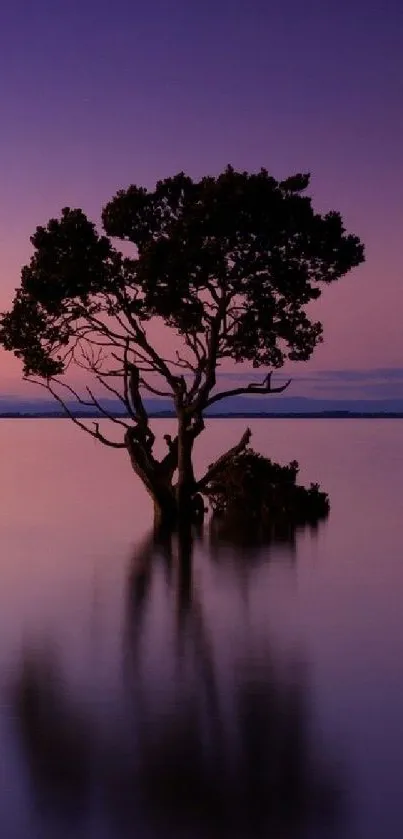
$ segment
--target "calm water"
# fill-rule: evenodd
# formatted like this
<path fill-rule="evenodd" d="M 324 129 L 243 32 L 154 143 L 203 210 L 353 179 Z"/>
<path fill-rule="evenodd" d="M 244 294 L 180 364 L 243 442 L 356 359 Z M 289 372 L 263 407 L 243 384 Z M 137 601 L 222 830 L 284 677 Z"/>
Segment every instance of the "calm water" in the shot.
<path fill-rule="evenodd" d="M 0 509 L 1 567 L 0 604 L 0 828 L 6 839 L 154 837 L 281 837 L 375 839 L 403 836 L 402 778 L 403 774 L 403 553 L 402 549 L 403 421 L 257 421 L 252 424 L 254 447 L 282 462 L 299 459 L 303 481 L 319 481 L 331 495 L 331 518 L 316 531 L 299 532 L 289 541 L 251 550 L 218 543 L 207 532 L 195 536 L 193 546 L 151 543 L 149 504 L 123 453 L 103 448 L 65 421 L 2 421 L 0 427 L 2 502 Z M 211 421 L 196 456 L 199 469 L 240 437 L 246 421 Z M 184 551 L 192 554 L 192 566 L 177 561 Z M 168 432 L 170 423 L 160 421 L 155 428 Z"/>

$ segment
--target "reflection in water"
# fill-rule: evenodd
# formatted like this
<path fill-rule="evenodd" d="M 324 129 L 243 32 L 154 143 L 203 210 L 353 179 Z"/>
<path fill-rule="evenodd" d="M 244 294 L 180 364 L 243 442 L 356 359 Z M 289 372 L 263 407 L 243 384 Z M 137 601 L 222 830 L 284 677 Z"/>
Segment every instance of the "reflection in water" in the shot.
<path fill-rule="evenodd" d="M 25 748 L 29 769 L 35 789 L 38 807 L 44 811 L 48 809 L 56 815 L 62 813 L 68 820 L 80 818 L 87 808 L 91 783 L 91 764 L 90 757 L 92 749 L 91 735 L 87 719 L 66 694 L 56 662 L 45 654 L 37 655 L 32 654 L 25 657 L 14 695 L 21 738 Z"/>
<path fill-rule="evenodd" d="M 75 702 L 50 658 L 26 655 L 13 691 L 19 733 L 37 803 L 64 823 L 73 816 L 85 826 L 101 825 L 105 836 L 200 837 L 302 837 L 322 835 L 339 814 L 340 790 L 329 762 L 320 754 L 312 731 L 305 670 L 299 663 L 283 661 L 267 643 L 233 655 L 229 662 L 218 657 L 207 617 L 208 610 L 193 574 L 193 558 L 201 533 L 190 538 L 150 537 L 135 551 L 128 574 L 124 623 L 122 692 L 124 699 L 100 726 L 89 708 Z M 164 629 L 162 642 L 164 665 L 153 673 L 147 639 L 154 621 L 158 621 L 165 602 L 170 603 L 171 631 Z"/>
<path fill-rule="evenodd" d="M 246 557 L 250 566 L 252 560 L 260 562 L 267 561 L 271 549 L 275 550 L 276 555 L 282 552 L 282 557 L 294 561 L 296 557 L 298 537 L 301 533 L 308 532 L 313 536 L 317 535 L 327 516 L 323 516 L 317 522 L 313 521 L 303 526 L 284 521 L 280 523 L 274 523 L 271 533 L 267 533 L 264 541 L 258 530 L 248 527 L 242 519 L 238 520 L 232 518 L 229 522 L 219 517 L 211 519 L 209 528 L 210 546 L 210 554 L 216 558 L 226 554 L 230 548 L 233 562 L 239 559 L 244 565 Z"/>

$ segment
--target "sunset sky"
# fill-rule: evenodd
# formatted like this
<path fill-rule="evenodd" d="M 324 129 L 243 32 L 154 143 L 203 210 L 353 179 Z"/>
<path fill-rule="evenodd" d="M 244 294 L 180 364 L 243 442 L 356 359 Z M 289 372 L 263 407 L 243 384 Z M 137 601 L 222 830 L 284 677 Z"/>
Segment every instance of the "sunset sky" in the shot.
<path fill-rule="evenodd" d="M 300 376 L 306 376 L 307 391 L 320 370 L 334 396 L 353 393 L 356 382 L 373 381 L 388 387 L 388 394 L 403 395 L 403 14 L 401 0 L 341 0 L 337 3 L 320 0 L 171 0 L 11 0 L 0 5 L 1 192 L 0 197 L 0 308 L 9 307 L 21 267 L 30 255 L 29 235 L 65 205 L 81 207 L 96 221 L 101 207 L 118 189 L 135 182 L 151 187 L 157 179 L 184 170 L 195 177 L 217 173 L 228 163 L 249 171 L 265 166 L 279 179 L 296 171 L 310 171 L 316 208 L 341 210 L 348 229 L 360 235 L 366 246 L 366 264 L 325 292 L 314 313 L 324 322 L 325 341 L 308 365 L 300 366 Z M 11 355 L 0 354 L 0 393 L 21 393 L 20 367 Z"/>

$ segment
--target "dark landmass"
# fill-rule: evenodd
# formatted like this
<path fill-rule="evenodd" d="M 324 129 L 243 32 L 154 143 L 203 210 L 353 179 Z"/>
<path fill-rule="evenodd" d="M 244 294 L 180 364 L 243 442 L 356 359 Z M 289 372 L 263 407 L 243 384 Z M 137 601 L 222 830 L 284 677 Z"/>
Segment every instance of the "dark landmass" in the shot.
<path fill-rule="evenodd" d="M 284 413 L 256 412 L 251 413 L 239 412 L 206 414 L 206 418 L 215 419 L 332 419 L 392 419 L 403 418 L 403 412 L 370 412 L 348 411 L 322 411 L 320 412 L 288 412 Z M 0 412 L 0 419 L 68 419 L 64 412 L 43 412 L 39 411 L 25 412 Z M 100 412 L 74 412 L 73 416 L 78 419 L 106 419 Z M 150 419 L 174 419 L 175 415 L 172 411 L 150 412 Z M 124 413 L 114 413 L 114 418 L 126 418 Z"/>
<path fill-rule="evenodd" d="M 265 412 L 243 413 L 223 413 L 205 414 L 206 418 L 215 419 L 307 419 L 319 418 L 323 419 L 362 418 L 403 418 L 403 412 L 360 412 L 338 411 L 323 411 L 321 412 L 303 412 L 273 413 Z M 168 412 L 150 414 L 151 418 L 174 418 L 175 414 Z"/>
<path fill-rule="evenodd" d="M 205 416 L 244 418 L 249 416 L 257 418 L 277 417 L 282 418 L 316 418 L 371 417 L 375 418 L 403 416 L 403 398 L 397 393 L 394 398 L 380 399 L 324 399 L 297 396 L 285 397 L 276 395 L 260 397 L 256 396 L 229 398 L 220 405 L 214 405 L 205 411 Z M 53 399 L 27 398 L 9 394 L 0 394 L 0 416 L 10 418 L 38 416 L 44 418 L 58 417 L 65 415 L 59 405 Z M 174 416 L 174 407 L 171 400 L 160 398 L 150 398 L 144 400 L 145 407 L 150 417 L 170 418 Z M 97 407 L 85 407 L 72 400 L 67 403 L 68 408 L 76 417 L 100 418 L 101 414 Z M 124 415 L 124 409 L 118 400 L 99 396 L 100 405 L 105 412 L 117 417 Z"/>

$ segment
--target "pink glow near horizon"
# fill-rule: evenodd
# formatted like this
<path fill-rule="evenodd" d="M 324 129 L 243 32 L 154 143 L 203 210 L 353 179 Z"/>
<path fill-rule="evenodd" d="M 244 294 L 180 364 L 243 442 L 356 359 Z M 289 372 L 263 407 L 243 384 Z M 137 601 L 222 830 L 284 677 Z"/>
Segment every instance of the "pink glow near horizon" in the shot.
<path fill-rule="evenodd" d="M 30 256 L 29 238 L 36 226 L 59 214 L 62 206 L 79 206 L 96 222 L 102 206 L 118 189 L 135 182 L 151 187 L 157 179 L 183 170 L 194 176 L 219 172 L 230 161 L 236 168 L 254 170 L 264 165 L 278 178 L 297 171 L 311 171 L 314 202 L 319 211 L 339 209 L 348 229 L 360 236 L 366 247 L 366 264 L 325 291 L 313 310 L 324 325 L 324 341 L 307 365 L 298 365 L 296 375 L 323 369 L 402 367 L 403 258 L 401 244 L 403 221 L 400 182 L 403 117 L 400 88 L 396 81 L 403 71 L 401 39 L 397 37 L 403 18 L 400 6 L 386 13 L 356 0 L 346 9 L 314 3 L 305 9 L 294 0 L 281 12 L 257 1 L 255 16 L 246 9 L 231 17 L 217 8 L 192 10 L 181 0 L 170 15 L 162 5 L 158 15 L 145 8 L 139 15 L 123 0 L 117 0 L 114 13 L 91 0 L 84 9 L 50 9 L 44 0 L 37 0 L 35 14 L 8 7 L 0 24 L 0 68 L 10 84 L 0 94 L 3 130 L 0 146 L 3 175 L 0 202 L 0 310 L 10 306 L 21 268 Z M 0 350 L 0 392 L 25 392 L 18 360 Z"/>

